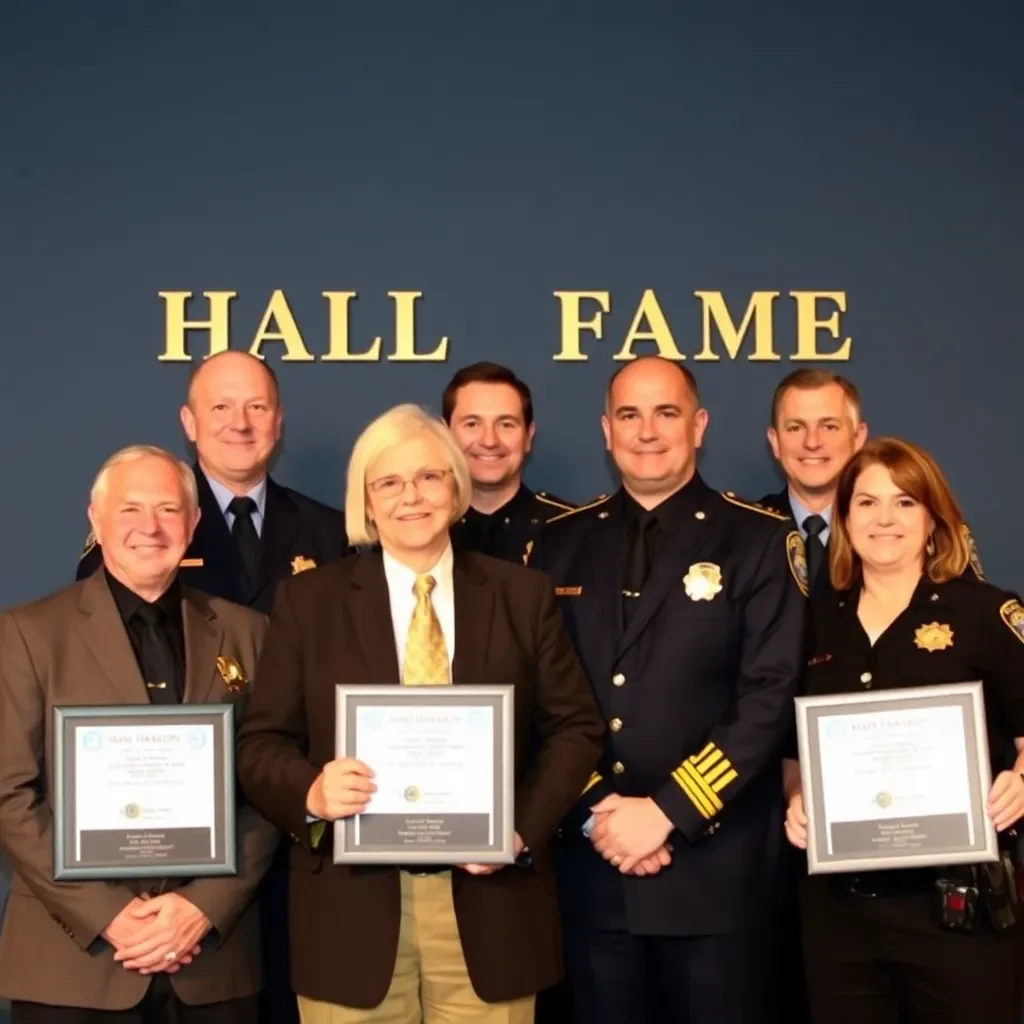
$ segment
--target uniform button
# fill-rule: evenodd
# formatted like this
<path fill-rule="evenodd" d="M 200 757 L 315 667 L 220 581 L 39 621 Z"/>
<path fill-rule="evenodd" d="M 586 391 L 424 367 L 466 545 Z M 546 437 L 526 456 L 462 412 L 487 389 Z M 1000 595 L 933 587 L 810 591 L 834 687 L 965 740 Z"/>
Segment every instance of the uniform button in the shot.
<path fill-rule="evenodd" d="M 625 768 L 621 761 L 617 761 L 613 763 L 612 768 L 613 773 L 619 775 L 624 774 Z"/>
<path fill-rule="evenodd" d="M 861 674 L 860 679 L 861 683 L 866 684 L 870 683 L 872 680 L 872 674 L 869 672 L 865 672 Z"/>
<path fill-rule="evenodd" d="M 611 720 L 609 724 L 612 731 L 617 732 L 621 730 L 623 722 L 620 718 L 616 717 Z"/>
<path fill-rule="evenodd" d="M 707 517 L 703 511 L 696 511 L 693 516 L 698 520 L 703 520 Z"/>
<path fill-rule="evenodd" d="M 620 687 L 624 685 L 626 681 L 624 674 L 620 673 L 616 673 L 612 678 L 612 682 L 615 687 Z"/>

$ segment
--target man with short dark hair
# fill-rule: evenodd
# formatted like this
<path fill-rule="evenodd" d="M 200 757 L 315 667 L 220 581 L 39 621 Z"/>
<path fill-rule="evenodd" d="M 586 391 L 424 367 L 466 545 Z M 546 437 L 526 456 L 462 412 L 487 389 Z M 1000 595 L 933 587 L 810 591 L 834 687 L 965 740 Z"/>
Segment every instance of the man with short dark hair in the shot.
<path fill-rule="evenodd" d="M 531 393 L 527 385 L 506 367 L 490 362 L 479 362 L 457 370 L 443 393 L 442 414 L 467 458 L 472 478 L 472 499 L 466 514 L 452 526 L 451 535 L 455 550 L 472 550 L 506 560 L 526 561 L 541 526 L 552 517 L 575 507 L 545 492 L 532 492 L 523 482 L 523 468 L 536 434 Z"/>

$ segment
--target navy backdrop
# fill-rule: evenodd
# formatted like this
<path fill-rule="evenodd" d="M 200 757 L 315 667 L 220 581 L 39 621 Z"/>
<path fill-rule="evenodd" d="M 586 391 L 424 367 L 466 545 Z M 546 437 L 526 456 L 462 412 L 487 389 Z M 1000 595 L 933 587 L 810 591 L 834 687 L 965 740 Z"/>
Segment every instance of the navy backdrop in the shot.
<path fill-rule="evenodd" d="M 105 455 L 127 442 L 156 442 L 185 453 L 176 415 L 190 364 L 159 360 L 167 345 L 163 291 L 194 292 L 189 317 L 209 315 L 203 291 L 232 291 L 230 344 L 248 347 L 274 290 L 282 290 L 313 362 L 283 362 L 280 342 L 263 347 L 282 379 L 287 426 L 278 479 L 339 504 L 347 451 L 366 419 L 398 400 L 439 404 L 440 389 L 457 365 L 483 357 L 507 361 L 534 386 L 540 429 L 529 481 L 578 501 L 610 487 L 598 426 L 602 390 L 645 290 L 652 288 L 677 346 L 699 377 L 712 418 L 703 469 L 710 483 L 756 497 L 777 482 L 764 440 L 769 394 L 780 376 L 797 366 L 794 290 L 842 293 L 839 339 L 818 331 L 820 351 L 834 352 L 850 337 L 847 361 L 827 363 L 859 383 L 872 432 L 902 432 L 938 455 L 966 508 L 991 578 L 1024 588 L 1018 520 L 1024 494 L 1017 437 L 1024 364 L 1018 318 L 1024 223 L 1024 75 L 1020 4 L 855 5 L 642 3 L 452 4 L 3 2 L 0 34 L 3 367 L 0 401 L 5 489 L 0 606 L 32 598 L 71 580 L 84 535 L 88 484 Z M 754 292 L 776 292 L 772 361 L 751 361 L 753 332 L 733 360 L 715 330 L 710 336 L 718 361 L 695 360 L 703 345 L 701 290 L 720 293 L 738 324 Z M 608 292 L 602 340 L 583 332 L 584 361 L 555 361 L 562 344 L 558 291 Z M 393 291 L 416 291 L 417 350 L 450 338 L 445 362 L 389 362 L 395 335 Z M 379 362 L 322 362 L 330 344 L 327 292 L 357 292 L 350 309 L 352 351 L 384 338 Z M 188 335 L 193 357 L 209 350 L 209 332 Z"/>

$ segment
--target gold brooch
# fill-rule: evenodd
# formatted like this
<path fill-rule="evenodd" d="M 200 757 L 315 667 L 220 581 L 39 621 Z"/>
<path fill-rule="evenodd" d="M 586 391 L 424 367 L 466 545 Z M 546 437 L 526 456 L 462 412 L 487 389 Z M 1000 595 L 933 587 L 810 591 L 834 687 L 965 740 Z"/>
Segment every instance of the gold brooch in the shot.
<path fill-rule="evenodd" d="M 915 644 L 918 648 L 932 652 L 942 650 L 953 646 L 953 631 L 949 625 L 933 622 L 919 627 L 915 634 Z"/>
<path fill-rule="evenodd" d="M 313 559 L 300 555 L 294 558 L 291 563 L 291 567 L 293 575 L 316 568 L 316 563 Z"/>
<path fill-rule="evenodd" d="M 216 663 L 217 668 L 224 681 L 227 688 L 233 692 L 240 692 L 247 684 L 247 680 L 241 667 L 237 661 L 230 657 L 218 656 Z"/>
<path fill-rule="evenodd" d="M 706 562 L 700 562 L 690 566 L 687 574 L 682 580 L 688 597 L 695 601 L 704 600 L 711 601 L 722 589 L 722 576 L 720 567 L 716 563 Z"/>

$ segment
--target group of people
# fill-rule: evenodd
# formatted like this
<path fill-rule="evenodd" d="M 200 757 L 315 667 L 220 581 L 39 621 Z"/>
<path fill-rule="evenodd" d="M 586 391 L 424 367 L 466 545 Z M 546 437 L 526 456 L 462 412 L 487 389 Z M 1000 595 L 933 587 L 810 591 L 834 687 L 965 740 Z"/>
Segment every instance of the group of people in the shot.
<path fill-rule="evenodd" d="M 411 404 L 388 408 L 359 434 L 348 464 L 343 512 L 277 484 L 267 473 L 283 424 L 275 373 L 247 353 L 224 352 L 194 371 L 180 419 L 197 456 L 192 467 L 156 447 L 132 446 L 114 453 L 97 472 L 88 507 L 91 530 L 73 585 L 0 615 L 0 843 L 14 878 L 0 938 L 0 994 L 11 998 L 13 1024 L 375 1024 L 569 1024 L 973 1023 L 1018 1024 L 1024 980 L 1024 926 L 1016 924 L 1016 879 L 1008 913 L 992 914 L 982 885 L 971 927 L 945 928 L 936 911 L 938 868 L 807 875 L 807 826 L 794 733 L 794 697 L 982 680 L 994 779 L 986 808 L 1014 870 L 1014 827 L 1024 813 L 1024 606 L 985 580 L 973 539 L 941 470 L 927 452 L 899 438 L 869 438 L 854 385 L 824 370 L 800 370 L 779 382 L 767 436 L 787 486 L 755 503 L 707 486 L 696 465 L 709 420 L 695 378 L 683 365 L 652 356 L 623 365 L 608 383 L 600 425 L 621 486 L 581 506 L 526 488 L 522 474 L 536 434 L 530 389 L 507 368 L 483 362 L 458 370 L 444 392 L 441 418 Z M 54 706 L 233 701 L 237 713 L 238 873 L 225 877 L 57 882 L 54 872 Z M 335 752 L 336 684 L 514 686 L 514 864 L 334 864 L 331 823 L 373 807 L 374 767 Z"/>

